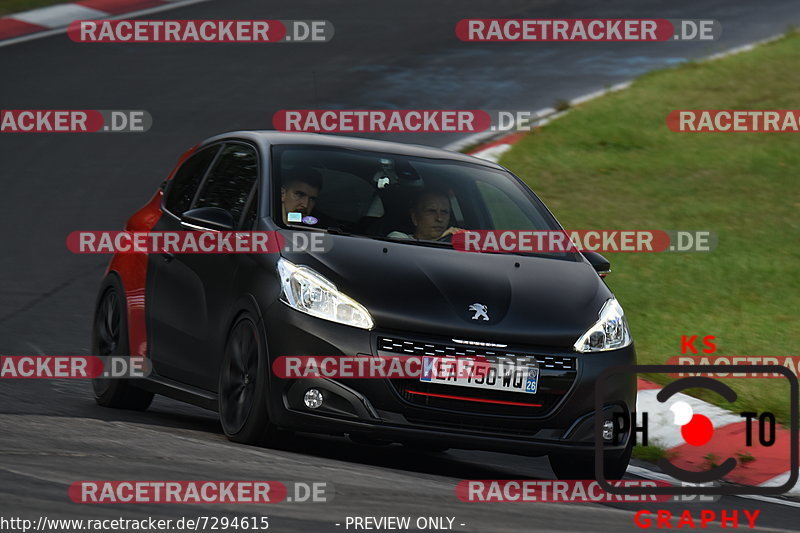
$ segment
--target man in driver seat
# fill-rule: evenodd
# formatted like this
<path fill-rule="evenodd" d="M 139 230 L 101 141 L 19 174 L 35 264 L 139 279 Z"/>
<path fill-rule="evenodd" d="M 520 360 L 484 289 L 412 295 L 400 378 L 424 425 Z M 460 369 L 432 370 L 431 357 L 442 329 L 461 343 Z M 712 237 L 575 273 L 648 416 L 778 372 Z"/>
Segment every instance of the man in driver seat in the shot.
<path fill-rule="evenodd" d="M 450 220 L 450 203 L 448 193 L 442 190 L 429 188 L 420 192 L 413 201 L 409 214 L 415 229 L 414 233 L 410 235 L 400 231 L 392 231 L 386 237 L 400 239 L 433 240 L 439 240 L 453 234 L 464 230 L 460 228 L 449 226 Z"/>
<path fill-rule="evenodd" d="M 323 177 L 320 172 L 312 168 L 297 167 L 283 173 L 282 180 L 281 193 L 282 215 L 284 224 L 299 222 L 313 211 L 322 187 Z"/>

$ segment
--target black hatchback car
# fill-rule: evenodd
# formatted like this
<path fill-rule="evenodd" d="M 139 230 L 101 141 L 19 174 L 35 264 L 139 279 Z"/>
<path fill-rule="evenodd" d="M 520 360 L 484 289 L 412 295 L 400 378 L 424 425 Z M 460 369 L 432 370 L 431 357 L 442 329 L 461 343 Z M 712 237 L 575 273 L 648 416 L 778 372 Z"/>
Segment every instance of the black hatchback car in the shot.
<path fill-rule="evenodd" d="M 145 380 L 94 381 L 95 395 L 101 405 L 144 410 L 157 393 L 218 411 L 225 434 L 236 442 L 267 444 L 284 430 L 348 435 L 359 442 L 394 442 L 431 449 L 480 449 L 549 457 L 554 473 L 565 480 L 594 478 L 595 417 L 601 417 L 605 440 L 614 414 L 628 415 L 635 405 L 636 383 L 630 378 L 610 378 L 603 387 L 603 412 L 594 412 L 595 387 L 600 373 L 611 366 L 635 363 L 635 351 L 622 308 L 598 273 L 609 266 L 599 255 L 567 252 L 524 254 L 464 253 L 453 248 L 450 239 L 460 229 L 562 230 L 561 226 L 538 198 L 521 180 L 499 165 L 461 154 L 421 146 L 346 137 L 244 130 L 210 138 L 187 152 L 147 205 L 130 218 L 128 231 L 184 231 L 259 230 L 325 236 L 325 248 L 254 254 L 116 254 L 112 260 L 98 296 L 93 332 L 93 353 L 147 356 L 154 370 Z M 535 386 L 524 388 L 417 379 L 280 379 L 271 370 L 275 358 L 291 355 L 358 356 L 410 355 L 520 360 L 537 368 Z M 632 438 L 605 443 L 605 476 L 611 480 L 623 476 L 630 457 Z"/>

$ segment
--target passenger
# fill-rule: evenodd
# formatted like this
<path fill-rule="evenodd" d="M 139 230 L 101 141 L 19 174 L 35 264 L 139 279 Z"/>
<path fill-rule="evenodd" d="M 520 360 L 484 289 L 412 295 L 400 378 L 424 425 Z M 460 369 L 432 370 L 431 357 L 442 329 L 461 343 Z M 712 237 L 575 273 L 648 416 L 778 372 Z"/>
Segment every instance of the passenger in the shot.
<path fill-rule="evenodd" d="M 409 213 L 415 229 L 414 233 L 410 235 L 400 231 L 392 231 L 386 237 L 401 239 L 432 240 L 439 240 L 453 234 L 464 230 L 450 225 L 450 203 L 448 194 L 444 191 L 433 189 L 425 189 L 418 194 L 413 202 Z"/>

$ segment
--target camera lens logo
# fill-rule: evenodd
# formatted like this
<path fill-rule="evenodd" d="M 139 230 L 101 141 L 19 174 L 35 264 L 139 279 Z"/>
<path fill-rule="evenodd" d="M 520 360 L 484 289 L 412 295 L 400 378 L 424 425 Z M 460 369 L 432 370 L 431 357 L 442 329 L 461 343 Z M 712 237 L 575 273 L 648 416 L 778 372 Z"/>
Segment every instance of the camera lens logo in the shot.
<path fill-rule="evenodd" d="M 714 431 L 713 423 L 706 415 L 694 413 L 690 404 L 681 400 L 677 400 L 669 404 L 669 410 L 674 416 L 674 424 L 680 427 L 680 432 L 683 439 L 687 444 L 695 446 L 702 446 L 710 442 L 713 437 Z M 687 389 L 698 388 L 710 390 L 717 393 L 727 401 L 733 403 L 738 397 L 737 393 L 726 385 L 714 379 L 705 377 L 690 377 L 677 380 L 664 387 L 657 395 L 657 400 L 662 403 L 667 403 L 674 395 Z M 660 458 L 657 465 L 666 473 L 680 480 L 696 483 L 702 483 L 717 480 L 728 474 L 737 466 L 736 458 L 728 458 L 723 463 L 704 472 L 694 472 L 677 467 L 665 458 Z"/>
<path fill-rule="evenodd" d="M 615 410 L 608 416 L 595 416 L 595 474 L 602 489 L 612 494 L 639 495 L 681 495 L 782 494 L 791 489 L 797 481 L 800 464 L 798 409 L 800 398 L 797 376 L 787 368 L 779 365 L 693 365 L 692 370 L 696 375 L 675 380 L 659 390 L 640 391 L 637 412 Z M 730 404 L 739 399 L 737 393 L 723 381 L 704 376 L 729 375 L 733 373 L 785 377 L 789 386 L 788 403 L 791 407 L 789 419 L 788 451 L 781 447 L 769 453 L 770 461 L 776 461 L 790 473 L 782 485 L 769 484 L 713 483 L 727 477 L 737 479 L 739 462 L 732 450 L 751 450 L 757 454 L 776 443 L 776 417 L 770 411 L 730 413 L 691 397 L 694 392 L 703 389 Z M 725 451 L 724 460 L 709 460 L 702 465 L 684 455 L 675 456 L 674 463 L 664 456 L 656 462 L 662 472 L 681 482 L 683 486 L 657 487 L 624 487 L 611 484 L 604 476 L 604 457 L 634 444 L 648 447 L 648 434 L 658 441 L 664 438 L 685 450 L 701 447 L 697 452 L 699 458 L 718 447 Z M 624 365 L 607 369 L 598 377 L 594 405 L 595 413 L 607 413 L 613 404 L 615 387 L 628 380 L 635 381 L 640 374 L 661 374 L 672 377 L 686 371 L 682 365 Z M 744 430 L 731 433 L 731 418 L 743 420 Z M 713 421 L 719 421 L 720 426 L 715 429 Z"/>
<path fill-rule="evenodd" d="M 681 427 L 681 434 L 684 440 L 689 444 L 696 446 L 701 446 L 709 442 L 713 436 L 714 429 L 711 420 L 703 414 L 694 414 L 692 408 L 687 402 L 681 401 L 677 401 L 670 406 L 670 410 L 674 415 L 674 424 Z"/>

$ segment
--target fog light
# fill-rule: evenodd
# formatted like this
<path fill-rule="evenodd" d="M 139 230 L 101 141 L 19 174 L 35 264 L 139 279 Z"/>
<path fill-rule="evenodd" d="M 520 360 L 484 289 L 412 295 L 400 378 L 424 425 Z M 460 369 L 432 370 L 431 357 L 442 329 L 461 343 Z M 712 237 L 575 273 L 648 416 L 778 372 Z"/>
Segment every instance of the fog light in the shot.
<path fill-rule="evenodd" d="M 604 440 L 612 440 L 614 433 L 614 426 L 612 420 L 605 420 L 603 424 L 602 436 Z"/>
<path fill-rule="evenodd" d="M 304 402 L 305 406 L 311 409 L 315 409 L 320 407 L 323 402 L 323 397 L 322 393 L 317 389 L 314 388 L 307 390 L 304 396 Z"/>

